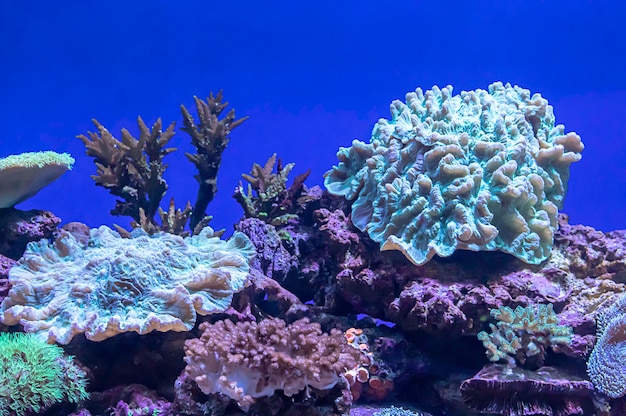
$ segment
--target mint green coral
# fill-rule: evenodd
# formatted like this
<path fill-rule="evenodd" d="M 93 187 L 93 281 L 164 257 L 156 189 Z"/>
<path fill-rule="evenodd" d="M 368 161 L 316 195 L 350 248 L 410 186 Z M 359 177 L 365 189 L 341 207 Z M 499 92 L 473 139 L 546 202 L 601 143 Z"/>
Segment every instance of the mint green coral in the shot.
<path fill-rule="evenodd" d="M 55 403 L 65 401 L 77 403 L 88 398 L 88 394 L 85 389 L 86 384 L 85 375 L 74 363 L 72 358 L 63 355 L 63 350 L 58 346 L 48 344 L 40 338 L 33 335 L 20 333 L 0 333 L 0 416 L 22 416 L 42 412 Z"/>
<path fill-rule="evenodd" d="M 406 103 L 396 100 L 391 105 L 392 120 L 380 119 L 375 126 L 369 143 L 354 140 L 350 148 L 341 148 L 337 154 L 340 163 L 325 174 L 325 185 L 331 194 L 343 196 L 352 201 L 352 220 L 355 226 L 365 232 L 385 250 L 399 250 L 415 265 L 424 264 L 436 254 L 443 257 L 449 256 L 457 249 L 474 250 L 499 250 L 513 255 L 528 263 L 538 264 L 550 255 L 557 223 L 557 215 L 566 193 L 570 164 L 579 160 L 584 146 L 576 133 L 564 133 L 563 125 L 556 125 L 552 107 L 538 94 L 531 95 L 528 90 L 498 82 L 490 85 L 488 90 L 464 91 L 453 97 L 451 86 L 424 91 L 419 89 L 406 95 Z"/>
<path fill-rule="evenodd" d="M 529 362 L 540 367 L 544 361 L 547 348 L 562 345 L 567 345 L 571 343 L 572 331 L 571 327 L 559 325 L 559 319 L 553 308 L 553 304 L 541 304 L 524 307 L 518 306 L 515 310 L 506 306 L 491 310 L 492 317 L 499 321 L 495 325 L 490 323 L 491 333 L 482 331 L 478 334 L 478 338 L 486 348 L 486 353 L 490 361 L 507 361 L 512 364 L 516 361 L 522 364 Z"/>

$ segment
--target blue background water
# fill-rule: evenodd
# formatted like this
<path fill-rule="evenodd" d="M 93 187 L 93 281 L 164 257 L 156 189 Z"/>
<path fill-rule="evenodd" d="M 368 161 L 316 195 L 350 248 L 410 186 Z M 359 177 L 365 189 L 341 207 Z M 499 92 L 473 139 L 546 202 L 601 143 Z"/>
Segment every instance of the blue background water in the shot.
<path fill-rule="evenodd" d="M 348 146 L 355 137 L 366 141 L 377 118 L 389 116 L 389 102 L 420 86 L 424 89 L 452 84 L 456 91 L 483 88 L 498 80 L 520 85 L 547 98 L 554 107 L 558 123 L 581 135 L 586 146 L 581 163 L 574 164 L 565 209 L 573 221 L 606 230 L 626 227 L 626 55 L 626 3 L 591 1 L 455 1 L 445 2 L 407 1 L 277 1 L 273 2 L 213 1 L 0 1 L 0 156 L 34 150 L 69 152 L 77 159 L 75 169 L 18 208 L 50 209 L 67 222 L 77 220 L 96 226 L 103 223 L 127 224 L 128 220 L 109 216 L 115 199 L 89 179 L 96 169 L 76 136 L 92 129 L 91 118 L 96 118 L 117 136 L 123 126 L 135 133 L 138 114 L 151 124 L 158 117 L 181 124 L 179 105 L 193 106 L 192 95 L 203 97 L 221 88 L 239 115 L 251 118 L 234 131 L 219 174 L 219 193 L 209 207 L 216 227 L 230 229 L 243 213 L 231 196 L 242 172 L 249 172 L 253 162 L 263 163 L 274 151 L 286 162 L 296 162 L 296 174 L 312 168 L 308 185 L 321 184 L 323 173 L 335 163 L 338 146 Z M 178 207 L 196 196 L 193 167 L 182 154 L 191 150 L 188 136 L 179 131 L 170 144 L 181 149 L 167 158 L 170 165 L 166 178 L 171 187 L 163 203 L 175 196 Z"/>

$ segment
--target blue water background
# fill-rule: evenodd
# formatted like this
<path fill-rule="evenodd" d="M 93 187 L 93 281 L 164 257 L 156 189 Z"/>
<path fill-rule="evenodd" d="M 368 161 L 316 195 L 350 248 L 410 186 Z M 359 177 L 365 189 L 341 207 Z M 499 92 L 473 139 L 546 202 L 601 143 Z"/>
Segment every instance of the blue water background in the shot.
<path fill-rule="evenodd" d="M 241 176 L 255 162 L 263 163 L 274 151 L 286 162 L 296 162 L 295 174 L 312 169 L 308 185 L 321 184 L 323 173 L 336 163 L 336 150 L 357 138 L 367 141 L 376 119 L 389 116 L 389 102 L 418 87 L 454 85 L 454 92 L 486 87 L 493 81 L 509 82 L 542 94 L 554 107 L 558 122 L 581 135 L 586 146 L 581 163 L 574 164 L 564 211 L 570 214 L 572 222 L 588 224 L 604 231 L 626 227 L 626 3 L 621 1 L 273 1 L 4 1 L 0 1 L 0 156 L 38 150 L 69 152 L 77 159 L 75 169 L 18 208 L 50 209 L 65 221 L 82 221 L 92 226 L 115 223 L 126 225 L 129 220 L 108 215 L 115 199 L 89 179 L 96 169 L 76 136 L 94 129 L 89 120 L 96 118 L 118 137 L 122 126 L 136 133 L 136 116 L 152 124 L 158 117 L 181 124 L 179 105 L 193 106 L 192 95 L 203 97 L 221 88 L 239 115 L 251 118 L 234 131 L 219 174 L 219 193 L 209 207 L 216 228 L 231 228 L 243 213 L 231 195 Z M 166 175 L 170 188 L 163 205 L 173 196 L 180 207 L 197 195 L 193 168 L 182 153 L 192 150 L 188 136 L 179 131 L 170 144 L 181 149 L 167 158 L 170 167 Z"/>

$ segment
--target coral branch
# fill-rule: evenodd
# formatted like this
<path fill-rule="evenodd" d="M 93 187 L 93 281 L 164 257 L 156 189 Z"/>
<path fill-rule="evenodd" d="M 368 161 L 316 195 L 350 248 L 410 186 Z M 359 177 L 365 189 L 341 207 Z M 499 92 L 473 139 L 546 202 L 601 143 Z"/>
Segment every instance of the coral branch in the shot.
<path fill-rule="evenodd" d="M 277 159 L 277 155 L 273 154 L 263 166 L 256 163 L 253 166 L 250 174 L 242 174 L 242 178 L 248 182 L 248 188 L 246 193 L 241 182 L 235 190 L 233 197 L 238 201 L 244 210 L 245 218 L 259 218 L 269 224 L 276 225 L 284 224 L 297 215 L 297 210 L 301 203 L 301 199 L 304 189 L 304 182 L 310 174 L 310 170 L 296 177 L 291 186 L 287 188 L 288 175 L 296 164 L 291 163 L 283 166 L 281 160 Z M 276 173 L 272 172 L 276 165 Z"/>
<path fill-rule="evenodd" d="M 112 194 L 123 199 L 116 201 L 115 208 L 111 211 L 112 215 L 132 217 L 137 223 L 142 221 L 141 209 L 144 213 L 144 219 L 154 224 L 154 216 L 168 187 L 162 176 L 168 166 L 163 163 L 163 157 L 177 149 L 165 147 L 174 135 L 174 121 L 170 124 L 166 130 L 162 132 L 162 122 L 160 118 L 153 124 L 152 129 L 148 128 L 142 119 L 138 117 L 138 125 L 140 132 L 139 139 L 135 139 L 128 130 L 122 128 L 122 136 L 121 141 L 117 139 L 101 124 L 96 119 L 91 120 L 99 131 L 77 136 L 85 144 L 87 156 L 92 156 L 97 167 L 97 174 L 91 176 L 97 185 L 104 187 Z"/>
<path fill-rule="evenodd" d="M 193 177 L 200 183 L 196 201 L 192 210 L 190 221 L 190 228 L 194 228 L 206 215 L 206 208 L 217 192 L 216 178 L 222 158 L 222 154 L 230 141 L 229 133 L 249 117 L 235 118 L 235 112 L 232 108 L 225 117 L 220 120 L 219 117 L 223 110 L 228 106 L 228 102 L 222 102 L 223 97 L 221 89 L 215 96 L 211 93 L 206 102 L 194 96 L 198 116 L 200 123 L 196 124 L 193 117 L 185 107 L 181 105 L 184 127 L 181 129 L 191 136 L 193 146 L 196 148 L 197 154 L 186 153 L 187 158 L 193 163 L 198 170 L 198 174 Z"/>

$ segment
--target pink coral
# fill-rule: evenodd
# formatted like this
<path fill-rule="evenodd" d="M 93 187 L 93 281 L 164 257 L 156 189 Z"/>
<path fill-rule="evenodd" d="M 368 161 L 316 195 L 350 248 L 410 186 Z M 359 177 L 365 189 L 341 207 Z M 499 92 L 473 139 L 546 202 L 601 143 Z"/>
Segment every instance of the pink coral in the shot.
<path fill-rule="evenodd" d="M 199 326 L 203 332 L 200 338 L 185 341 L 186 367 L 182 375 L 194 380 L 204 394 L 221 393 L 235 399 L 243 409 L 248 408 L 257 398 L 271 396 L 278 390 L 282 390 L 286 396 L 291 396 L 310 386 L 319 390 L 331 389 L 340 379 L 340 375 L 347 369 L 355 366 L 357 351 L 346 344 L 342 331 L 334 329 L 328 334 L 323 333 L 319 324 L 304 318 L 289 324 L 280 319 L 269 318 L 258 322 L 233 322 L 229 320 L 219 321 L 213 324 L 206 322 Z"/>

